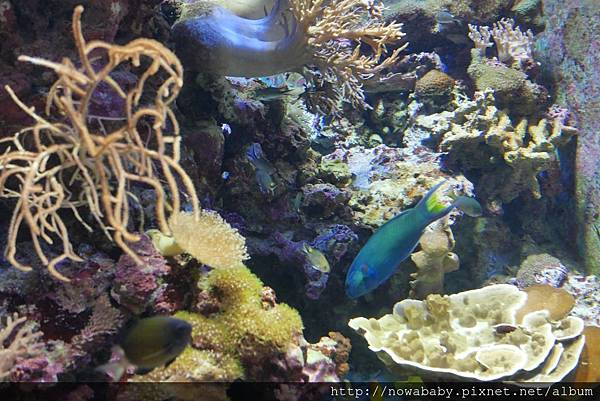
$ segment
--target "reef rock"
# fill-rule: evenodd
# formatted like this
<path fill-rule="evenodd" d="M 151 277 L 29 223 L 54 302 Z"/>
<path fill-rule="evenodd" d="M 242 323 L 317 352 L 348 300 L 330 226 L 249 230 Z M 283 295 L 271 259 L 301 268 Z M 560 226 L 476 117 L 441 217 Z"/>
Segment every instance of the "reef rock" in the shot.
<path fill-rule="evenodd" d="M 576 218 L 573 223 L 578 233 L 578 248 L 585 261 L 588 273 L 600 274 L 600 237 L 598 229 L 600 225 L 600 142 L 600 53 L 599 49 L 600 37 L 600 29 L 598 18 L 600 11 L 600 2 L 592 0 L 542 0 L 546 28 L 537 41 L 536 49 L 544 71 L 553 81 L 557 91 L 557 100 L 558 104 L 576 112 L 580 134 L 577 142 L 576 171 Z"/>

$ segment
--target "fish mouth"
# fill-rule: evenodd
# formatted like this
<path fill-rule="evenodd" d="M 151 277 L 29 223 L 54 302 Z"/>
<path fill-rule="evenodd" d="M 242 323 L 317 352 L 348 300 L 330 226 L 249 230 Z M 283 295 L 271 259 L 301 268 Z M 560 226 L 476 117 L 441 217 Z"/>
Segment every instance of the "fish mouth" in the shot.
<path fill-rule="evenodd" d="M 345 292 L 346 296 L 351 299 L 356 299 L 365 294 L 363 293 L 354 291 L 347 286 L 346 285 Z"/>

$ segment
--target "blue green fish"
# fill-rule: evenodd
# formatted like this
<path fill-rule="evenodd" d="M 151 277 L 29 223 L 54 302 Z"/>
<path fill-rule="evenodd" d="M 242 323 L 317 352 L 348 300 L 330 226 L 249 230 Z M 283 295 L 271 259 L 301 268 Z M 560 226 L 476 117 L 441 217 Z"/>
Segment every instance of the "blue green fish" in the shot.
<path fill-rule="evenodd" d="M 480 216 L 482 212 L 481 207 L 477 201 L 472 198 L 459 196 L 449 205 L 442 201 L 436 191 L 446 182 L 442 181 L 433 187 L 414 208 L 404 211 L 387 222 L 372 235 L 351 264 L 346 277 L 345 288 L 347 296 L 351 298 L 357 298 L 370 292 L 389 279 L 398 267 L 415 249 L 424 230 L 431 223 L 445 216 L 455 207 L 460 209 L 468 215 L 474 217 Z"/>

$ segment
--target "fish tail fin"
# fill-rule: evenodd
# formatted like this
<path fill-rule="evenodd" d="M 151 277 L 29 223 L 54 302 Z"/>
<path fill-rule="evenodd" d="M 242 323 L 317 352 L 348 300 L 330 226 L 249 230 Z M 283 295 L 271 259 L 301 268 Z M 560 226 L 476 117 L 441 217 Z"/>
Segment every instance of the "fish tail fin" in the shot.
<path fill-rule="evenodd" d="M 124 374 L 126 368 L 124 364 L 120 362 L 113 362 L 109 363 L 99 366 L 95 370 L 104 374 L 111 378 L 114 382 L 119 381 Z"/>
<path fill-rule="evenodd" d="M 417 206 L 417 208 L 422 210 L 423 212 L 431 217 L 431 219 L 436 220 L 442 217 L 451 211 L 454 207 L 453 203 L 449 205 L 440 198 L 440 193 L 438 190 L 441 186 L 447 182 L 447 180 L 443 180 L 430 189 L 422 199 Z"/>
<path fill-rule="evenodd" d="M 119 381 L 124 374 L 128 366 L 128 362 L 125 356 L 123 349 L 119 346 L 113 346 L 111 350 L 112 355 L 111 356 L 112 361 L 97 367 L 95 371 L 102 373 L 106 375 L 116 382 Z"/>

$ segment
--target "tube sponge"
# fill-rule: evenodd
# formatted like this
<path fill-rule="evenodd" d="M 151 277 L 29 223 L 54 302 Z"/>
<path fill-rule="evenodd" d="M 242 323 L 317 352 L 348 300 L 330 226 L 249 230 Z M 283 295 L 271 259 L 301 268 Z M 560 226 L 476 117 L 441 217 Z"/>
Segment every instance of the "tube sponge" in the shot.
<path fill-rule="evenodd" d="M 184 251 L 192 256 L 200 262 L 214 268 L 226 268 L 239 266 L 249 258 L 246 247 L 244 238 L 221 217 L 216 212 L 204 210 L 199 215 L 198 221 L 192 213 L 179 212 L 172 215 L 169 220 L 169 225 L 176 243 Z"/>

